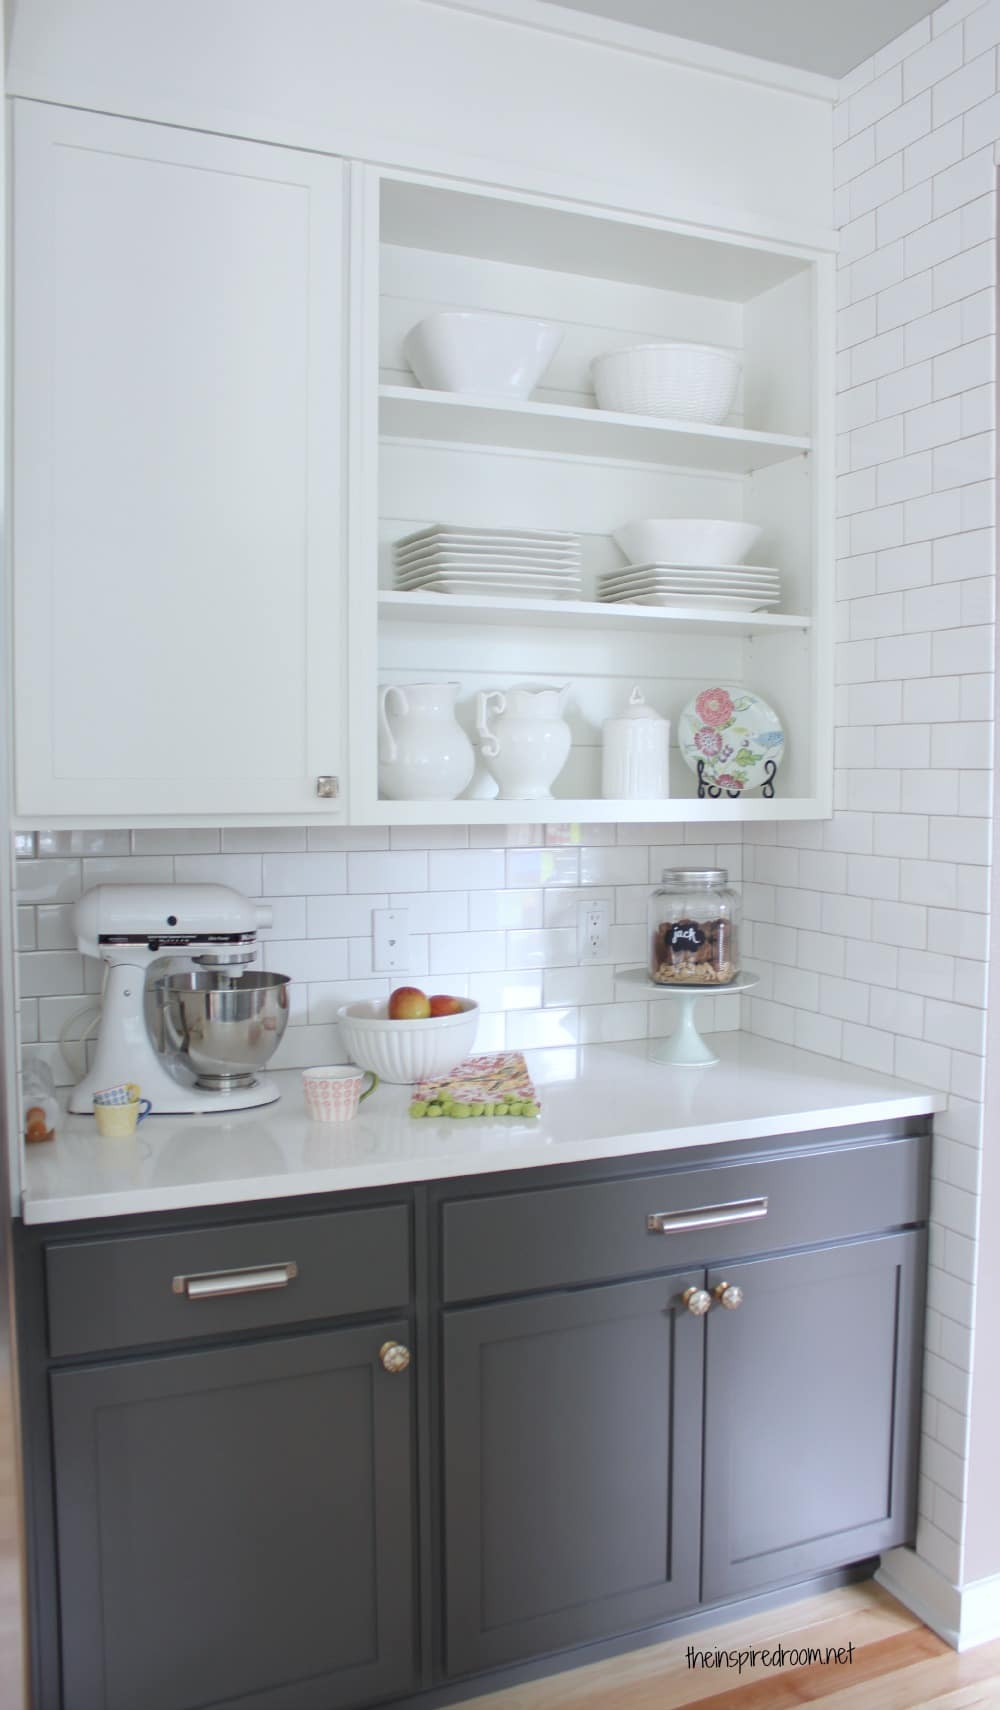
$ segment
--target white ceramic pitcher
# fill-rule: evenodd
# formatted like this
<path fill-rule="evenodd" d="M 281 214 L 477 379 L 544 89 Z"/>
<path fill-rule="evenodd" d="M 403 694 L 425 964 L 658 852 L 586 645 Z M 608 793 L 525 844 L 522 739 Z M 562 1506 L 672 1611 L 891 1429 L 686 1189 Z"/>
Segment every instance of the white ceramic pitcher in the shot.
<path fill-rule="evenodd" d="M 474 747 L 458 722 L 454 708 L 460 685 L 454 682 L 382 686 L 379 691 L 379 795 L 392 800 L 450 800 L 459 796 L 471 780 L 475 766 Z"/>
<path fill-rule="evenodd" d="M 561 716 L 569 686 L 531 690 L 516 687 L 505 691 L 480 692 L 477 698 L 476 727 L 480 742 L 480 755 L 498 782 L 501 800 L 531 800 L 551 797 L 551 786 L 566 762 L 571 744 L 570 727 Z M 495 715 L 492 727 L 488 722 L 491 709 Z"/>

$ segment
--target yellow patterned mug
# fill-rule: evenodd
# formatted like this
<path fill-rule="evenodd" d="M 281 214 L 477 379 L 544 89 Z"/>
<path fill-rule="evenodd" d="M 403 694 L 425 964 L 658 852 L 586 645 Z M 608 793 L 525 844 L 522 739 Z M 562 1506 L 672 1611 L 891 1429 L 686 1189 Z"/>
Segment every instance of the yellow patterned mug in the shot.
<path fill-rule="evenodd" d="M 105 1138 L 125 1138 L 134 1134 L 138 1125 L 151 1111 L 151 1101 L 140 1098 L 140 1088 L 134 1083 L 124 1083 L 94 1094 L 94 1115 L 98 1131 Z"/>

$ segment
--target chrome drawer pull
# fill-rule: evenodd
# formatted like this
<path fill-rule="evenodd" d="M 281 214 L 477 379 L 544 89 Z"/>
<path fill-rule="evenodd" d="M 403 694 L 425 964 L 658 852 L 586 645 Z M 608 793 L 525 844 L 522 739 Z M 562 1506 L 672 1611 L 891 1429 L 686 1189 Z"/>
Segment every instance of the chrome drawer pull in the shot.
<path fill-rule="evenodd" d="M 267 1291 L 286 1287 L 298 1274 L 297 1262 L 291 1261 L 266 1267 L 224 1271 L 188 1276 L 174 1276 L 172 1287 L 174 1294 L 183 1294 L 192 1300 L 222 1296 Z"/>
<path fill-rule="evenodd" d="M 647 1228 L 649 1232 L 664 1234 L 694 1231 L 755 1220 L 767 1216 L 768 1200 L 766 1196 L 744 1200 L 674 1212 L 664 1212 L 648 1215 Z"/>

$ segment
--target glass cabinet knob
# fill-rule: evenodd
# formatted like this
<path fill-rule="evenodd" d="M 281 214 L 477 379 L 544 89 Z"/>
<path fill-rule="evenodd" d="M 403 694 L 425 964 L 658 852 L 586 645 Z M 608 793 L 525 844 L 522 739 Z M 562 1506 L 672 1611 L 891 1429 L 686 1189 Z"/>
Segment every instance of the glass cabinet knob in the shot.
<path fill-rule="evenodd" d="M 687 1309 L 692 1315 L 701 1316 L 708 1312 L 712 1304 L 712 1297 L 705 1289 L 692 1286 L 684 1291 L 682 1295 L 683 1302 Z"/>
<path fill-rule="evenodd" d="M 392 1341 L 387 1341 L 381 1345 L 379 1353 L 380 1362 L 384 1370 L 392 1375 L 406 1370 L 411 1361 L 411 1352 L 404 1344 Z"/>

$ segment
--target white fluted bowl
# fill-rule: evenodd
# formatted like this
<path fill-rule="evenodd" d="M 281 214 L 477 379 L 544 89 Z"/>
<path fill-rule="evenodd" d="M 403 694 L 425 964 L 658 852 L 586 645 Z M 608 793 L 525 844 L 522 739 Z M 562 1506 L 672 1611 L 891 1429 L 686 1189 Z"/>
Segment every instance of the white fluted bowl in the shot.
<path fill-rule="evenodd" d="M 423 388 L 512 401 L 526 399 L 541 379 L 563 338 L 558 326 L 543 320 L 500 313 L 458 310 L 437 312 L 412 327 L 402 344 L 406 360 Z"/>
<path fill-rule="evenodd" d="M 682 519 L 643 519 L 634 521 L 614 531 L 614 539 L 631 564 L 674 564 L 687 566 L 734 565 L 742 563 L 759 538 L 762 531 L 759 525 L 738 521 L 686 518 Z"/>
<path fill-rule="evenodd" d="M 730 352 L 714 346 L 676 342 L 666 342 L 637 346 L 593 358 L 591 369 L 598 405 L 605 410 L 678 419 L 717 425 L 723 422 L 732 409 L 742 365 Z"/>
<path fill-rule="evenodd" d="M 343 1044 L 353 1062 L 391 1084 L 406 1084 L 448 1073 L 468 1056 L 474 1043 L 479 1017 L 479 1003 L 465 998 L 456 1000 L 462 1005 L 461 1011 L 453 1015 L 420 1019 L 388 1019 L 386 1001 L 362 1001 L 343 1006 L 337 1011 Z"/>

